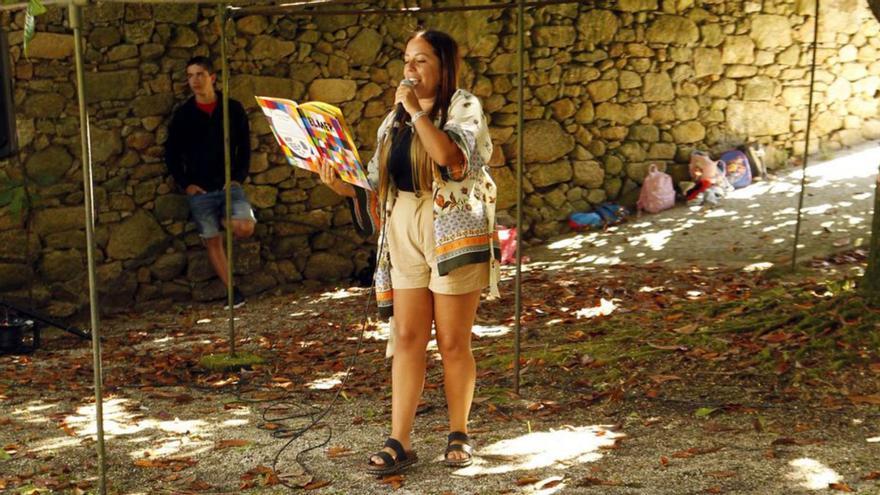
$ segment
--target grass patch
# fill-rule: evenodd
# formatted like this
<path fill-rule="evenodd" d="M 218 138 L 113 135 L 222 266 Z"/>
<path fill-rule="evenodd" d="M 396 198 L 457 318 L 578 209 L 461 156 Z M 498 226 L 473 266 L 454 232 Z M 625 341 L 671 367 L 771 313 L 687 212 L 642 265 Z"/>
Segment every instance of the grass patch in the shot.
<path fill-rule="evenodd" d="M 634 308 L 591 320 L 579 320 L 555 326 L 524 342 L 522 349 L 523 367 L 544 368 L 547 372 L 544 378 L 554 382 L 564 376 L 576 381 L 588 380 L 594 386 L 617 383 L 638 370 L 655 375 L 680 375 L 690 369 L 712 372 L 737 372 L 747 369 L 749 374 L 779 377 L 784 380 L 823 382 L 829 374 L 847 372 L 880 360 L 880 308 L 865 299 L 848 279 L 821 283 L 802 279 L 797 283 L 787 282 L 753 290 L 737 300 L 683 300 L 662 309 L 653 308 L 642 310 Z M 513 353 L 491 351 L 479 363 L 480 367 L 504 371 L 510 368 Z"/>
<path fill-rule="evenodd" d="M 199 364 L 203 367 L 211 371 L 232 371 L 244 368 L 249 368 L 253 366 L 265 363 L 265 359 L 254 354 L 248 353 L 237 353 L 236 355 L 224 354 L 210 354 L 200 359 Z"/>

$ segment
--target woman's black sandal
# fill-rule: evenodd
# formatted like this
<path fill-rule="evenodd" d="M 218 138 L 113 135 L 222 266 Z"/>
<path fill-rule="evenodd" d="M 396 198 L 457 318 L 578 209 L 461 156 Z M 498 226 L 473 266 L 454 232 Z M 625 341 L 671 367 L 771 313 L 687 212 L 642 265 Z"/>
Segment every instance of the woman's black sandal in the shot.
<path fill-rule="evenodd" d="M 470 442 L 470 438 L 466 433 L 455 431 L 448 434 L 448 441 L 444 456 L 444 462 L 446 466 L 458 468 L 470 466 L 473 461 L 473 448 Z M 450 458 L 449 454 L 453 452 L 462 452 L 468 456 L 460 459 L 456 458 Z M 454 442 L 461 442 L 459 443 L 452 443 Z"/>
<path fill-rule="evenodd" d="M 381 450 L 371 456 L 368 462 L 366 472 L 371 475 L 381 476 L 398 473 L 416 462 L 419 459 L 414 451 L 405 451 L 401 443 L 396 439 L 389 437 L 383 446 L 394 450 L 395 455 L 394 457 L 386 451 Z M 373 461 L 372 457 L 377 457 L 383 460 L 383 464 L 378 464 Z"/>

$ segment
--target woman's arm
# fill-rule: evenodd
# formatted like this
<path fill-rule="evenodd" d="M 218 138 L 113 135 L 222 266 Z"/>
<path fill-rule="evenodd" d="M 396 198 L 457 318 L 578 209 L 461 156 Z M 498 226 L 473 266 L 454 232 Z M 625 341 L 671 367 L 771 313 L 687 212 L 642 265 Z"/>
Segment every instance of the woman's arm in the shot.
<path fill-rule="evenodd" d="M 353 186 L 341 180 L 335 170 L 330 165 L 327 161 L 322 161 L 319 170 L 319 175 L 322 182 L 328 187 L 339 195 L 354 198 L 355 196 L 355 192 Z"/>
<path fill-rule="evenodd" d="M 442 167 L 453 166 L 458 166 L 463 162 L 465 157 L 461 150 L 450 138 L 446 133 L 436 127 L 426 113 L 413 122 L 414 127 L 426 151 L 435 163 Z"/>
<path fill-rule="evenodd" d="M 415 92 L 412 85 L 400 84 L 395 95 L 395 105 L 400 103 L 411 117 L 413 125 L 426 151 L 433 161 L 442 167 L 461 165 L 465 157 L 459 148 L 443 130 L 437 128 L 429 117 L 429 109 L 423 109 Z"/>

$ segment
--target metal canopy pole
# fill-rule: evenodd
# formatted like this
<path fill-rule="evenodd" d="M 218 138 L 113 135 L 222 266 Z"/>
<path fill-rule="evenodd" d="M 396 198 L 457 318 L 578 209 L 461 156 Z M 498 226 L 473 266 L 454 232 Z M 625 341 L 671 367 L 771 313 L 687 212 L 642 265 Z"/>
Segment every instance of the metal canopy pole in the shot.
<path fill-rule="evenodd" d="M 332 5 L 338 2 L 299 2 L 274 6 L 236 7 L 231 8 L 233 17 L 258 14 L 265 15 L 287 15 L 296 14 L 308 16 L 357 15 L 374 14 L 391 15 L 404 14 L 413 15 L 426 13 L 498 10 L 523 6 L 528 7 L 537 7 L 577 3 L 577 0 L 536 0 L 525 2 L 519 0 L 515 2 L 497 3 L 492 4 L 426 7 L 380 8 L 365 9 L 349 8 L 340 8 L 332 10 L 302 10 L 302 8 L 313 4 L 328 4 Z M 337 4 L 353 3 L 344 1 Z"/>
<path fill-rule="evenodd" d="M 518 53 L 517 150 L 517 184 L 516 188 L 517 204 L 516 224 L 517 234 L 515 289 L 514 375 L 513 384 L 514 392 L 519 394 L 520 386 L 521 324 L 522 249 L 520 240 L 522 229 L 523 165 L 524 77 L 524 11 L 526 6 L 533 7 L 577 3 L 573 0 L 545 0 L 528 2 L 520 0 L 514 3 L 462 6 L 390 9 L 346 9 L 317 11 L 293 10 L 304 5 L 333 4 L 333 0 L 323 1 L 319 0 L 314 2 L 303 2 L 267 7 L 232 7 L 228 8 L 230 18 L 256 14 L 276 15 L 330 16 L 334 15 L 357 14 L 415 15 L 421 13 L 487 10 L 499 10 L 517 6 L 518 26 Z M 223 37 L 223 54 L 224 86 L 228 80 L 225 49 L 226 45 L 224 26 Z M 225 126 L 229 118 L 224 114 Z M 338 4 L 351 3 L 344 0 Z M 226 93 L 224 89 L 224 106 L 226 99 Z M 232 320 L 230 316 L 230 327 L 232 332 Z"/>
<path fill-rule="evenodd" d="M 805 136 L 804 153 L 796 222 L 794 242 L 792 256 L 791 268 L 792 272 L 796 271 L 797 259 L 802 217 L 802 211 L 804 202 L 806 183 L 806 172 L 808 161 L 809 151 L 810 135 L 812 120 L 814 89 L 819 23 L 820 7 L 819 0 L 815 0 L 814 34 L 812 48 L 812 57 L 810 77 L 808 112 Z"/>
<path fill-rule="evenodd" d="M 226 5 L 221 3 L 219 13 L 221 34 L 222 92 L 223 131 L 224 139 L 225 203 L 227 269 L 227 294 L 230 356 L 234 358 L 236 354 L 236 341 L 234 311 L 233 271 L 233 249 L 231 191 L 231 161 L 229 99 L 228 91 L 229 87 L 229 74 L 227 50 L 228 43 L 226 29 L 226 22 L 229 10 Z"/>
<path fill-rule="evenodd" d="M 96 284 L 95 258 L 93 180 L 90 147 L 89 120 L 86 106 L 83 55 L 82 30 L 82 11 L 80 3 L 85 3 L 85 0 L 80 0 L 69 3 L 69 22 L 73 30 L 75 54 L 76 77 L 80 119 L 81 157 L 83 169 L 83 178 L 87 260 L 90 308 L 91 337 L 93 356 L 93 373 L 95 393 L 95 413 L 98 461 L 98 494 L 106 495 L 106 457 L 103 422 L 103 390 L 101 348 L 101 338 L 98 319 L 98 304 Z"/>
<path fill-rule="evenodd" d="M 522 255 L 521 240 L 522 236 L 523 158 L 524 146 L 523 141 L 524 111 L 523 107 L 524 93 L 524 0 L 519 0 L 517 18 L 518 16 L 518 72 L 517 125 L 516 202 L 517 206 L 516 221 L 516 260 L 515 283 L 515 303 L 514 380 L 514 393 L 519 394 L 520 390 L 520 378 L 521 330 L 521 273 Z"/>

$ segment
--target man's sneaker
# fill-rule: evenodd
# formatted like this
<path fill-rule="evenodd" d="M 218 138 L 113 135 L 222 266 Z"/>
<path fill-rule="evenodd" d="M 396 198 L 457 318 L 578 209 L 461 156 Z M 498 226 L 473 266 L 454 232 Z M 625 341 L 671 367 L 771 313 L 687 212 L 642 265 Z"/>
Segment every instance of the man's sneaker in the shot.
<path fill-rule="evenodd" d="M 245 305 L 245 299 L 237 287 L 233 287 L 233 308 L 239 308 Z M 228 300 L 227 298 L 227 302 L 224 306 L 224 310 L 229 310 Z"/>

